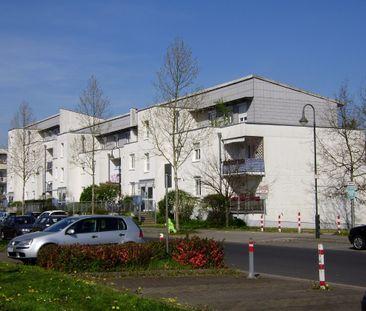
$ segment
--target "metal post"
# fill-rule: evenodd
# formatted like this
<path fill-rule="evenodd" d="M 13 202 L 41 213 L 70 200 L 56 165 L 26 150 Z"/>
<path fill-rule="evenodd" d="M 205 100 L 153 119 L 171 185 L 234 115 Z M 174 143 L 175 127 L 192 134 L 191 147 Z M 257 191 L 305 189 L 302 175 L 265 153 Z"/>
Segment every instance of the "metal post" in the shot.
<path fill-rule="evenodd" d="M 305 108 L 308 106 L 312 108 L 313 112 L 313 133 L 314 155 L 314 174 L 315 194 L 315 236 L 317 239 L 320 238 L 320 217 L 318 211 L 318 192 L 317 177 L 318 179 L 317 172 L 317 164 L 316 133 L 316 127 L 315 110 L 314 106 L 310 104 L 307 104 L 303 106 L 302 117 L 299 121 L 302 125 L 307 125 L 308 121 L 305 116 Z"/>
<path fill-rule="evenodd" d="M 44 207 L 45 209 L 47 194 L 46 196 L 47 190 L 47 183 L 46 178 L 47 170 L 47 166 L 46 149 L 46 145 L 44 145 Z"/>
<path fill-rule="evenodd" d="M 168 174 L 165 174 L 165 211 L 166 229 L 166 253 L 169 254 L 169 229 L 168 222 L 169 218 L 168 209 Z"/>

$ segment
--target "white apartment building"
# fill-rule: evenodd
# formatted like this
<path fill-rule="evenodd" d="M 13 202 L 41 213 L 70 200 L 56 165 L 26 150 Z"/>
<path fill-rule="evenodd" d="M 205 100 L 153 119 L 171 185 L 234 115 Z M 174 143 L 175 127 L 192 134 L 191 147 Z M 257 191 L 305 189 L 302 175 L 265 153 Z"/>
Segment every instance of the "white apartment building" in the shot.
<path fill-rule="evenodd" d="M 319 133 L 329 126 L 326 116 L 329 112 L 336 113 L 338 103 L 334 100 L 258 76 L 252 75 L 207 89 L 201 92 L 203 100 L 191 113 L 195 121 L 194 131 L 205 129 L 204 136 L 194 142 L 192 153 L 179 170 L 179 188 L 201 198 L 214 191 L 203 185 L 204 173 L 210 170 L 208 163 L 218 160 L 220 171 L 216 178 L 226 179 L 235 174 L 234 197 L 232 204 L 232 213 L 244 218 L 249 225 L 259 225 L 260 215 L 264 213 L 266 226 L 276 226 L 280 216 L 283 226 L 296 226 L 299 212 L 303 226 L 313 228 L 315 211 L 314 198 L 314 178 L 313 121 L 311 108 L 305 112 L 310 122 L 308 126 L 303 126 L 298 123 L 304 106 L 310 104 L 315 108 L 317 129 Z M 122 195 L 141 195 L 145 210 L 152 210 L 165 194 L 165 183 L 164 168 L 167 162 L 154 148 L 145 125 L 150 107 L 141 110 L 131 109 L 128 113 L 103 121 L 101 126 L 96 157 L 96 183 L 112 182 L 120 184 Z M 61 109 L 58 114 L 33 124 L 28 128 L 37 132 L 43 149 L 41 163 L 26 185 L 26 199 L 38 199 L 45 196 L 54 198 L 60 202 L 77 202 L 83 189 L 91 184 L 91 177 L 82 165 L 76 165 L 72 159 L 75 138 L 88 137 L 88 130 L 81 126 L 80 117 L 77 113 Z M 18 177 L 9 168 L 8 195 L 16 201 L 21 199 L 21 184 Z M 333 225 L 334 210 L 328 207 L 329 201 L 323 197 L 319 187 L 319 208 L 322 223 L 328 222 Z M 366 223 L 366 213 L 357 213 L 356 223 Z M 218 100 L 225 106 L 225 114 L 217 109 Z M 12 130 L 9 130 L 9 151 L 12 147 Z M 322 176 L 318 176 L 318 181 L 322 182 Z"/>
<path fill-rule="evenodd" d="M 5 149 L 0 148 L 0 207 L 4 203 L 6 202 L 7 186 L 7 150 Z"/>

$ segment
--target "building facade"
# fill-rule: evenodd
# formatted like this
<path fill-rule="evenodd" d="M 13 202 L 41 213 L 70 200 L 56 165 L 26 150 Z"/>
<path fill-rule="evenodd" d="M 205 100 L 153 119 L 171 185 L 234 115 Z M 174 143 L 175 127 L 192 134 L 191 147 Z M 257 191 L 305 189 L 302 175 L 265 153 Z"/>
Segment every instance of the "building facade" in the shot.
<path fill-rule="evenodd" d="M 196 107 L 188 112 L 195 122 L 191 130 L 197 134 L 192 144 L 191 153 L 179 169 L 179 188 L 199 198 L 214 192 L 206 180 L 211 178 L 221 183 L 228 182 L 232 190 L 231 212 L 243 218 L 251 225 L 258 225 L 263 213 L 267 226 L 276 226 L 280 216 L 283 226 L 296 227 L 299 212 L 305 227 L 314 227 L 314 185 L 312 112 L 308 110 L 309 127 L 298 124 L 304 105 L 312 104 L 316 112 L 317 131 L 321 132 L 330 125 L 326 115 L 336 114 L 338 103 L 330 99 L 268 79 L 252 75 L 204 90 L 199 93 L 201 99 Z M 144 210 L 154 210 L 158 201 L 165 196 L 165 169 L 167 161 L 155 147 L 147 125 L 151 109 L 160 109 L 155 106 L 139 110 L 132 109 L 127 113 L 101 122 L 96 144 L 95 165 L 95 184 L 109 182 L 118 183 L 122 195 L 140 196 Z M 32 124 L 29 128 L 37 133 L 42 152 L 37 156 L 42 160 L 26 183 L 25 199 L 37 199 L 47 197 L 55 198 L 60 204 L 78 201 L 82 190 L 91 184 L 91 176 L 88 172 L 87 164 L 88 150 L 84 149 L 90 136 L 89 130 L 81 125 L 79 113 L 60 109 L 59 114 Z M 15 200 L 22 199 L 19 178 L 11 171 L 7 195 Z M 78 162 L 74 160 L 76 153 L 85 155 L 84 160 Z M 9 133 L 9 153 L 12 148 L 12 129 Z M 366 216 L 361 214 L 357 222 L 365 222 Z M 320 190 L 319 205 L 324 202 Z M 77 140 L 81 147 L 76 149 Z"/>
<path fill-rule="evenodd" d="M 0 149 L 0 206 L 2 205 L 6 205 L 7 185 L 7 150 L 5 149 Z"/>

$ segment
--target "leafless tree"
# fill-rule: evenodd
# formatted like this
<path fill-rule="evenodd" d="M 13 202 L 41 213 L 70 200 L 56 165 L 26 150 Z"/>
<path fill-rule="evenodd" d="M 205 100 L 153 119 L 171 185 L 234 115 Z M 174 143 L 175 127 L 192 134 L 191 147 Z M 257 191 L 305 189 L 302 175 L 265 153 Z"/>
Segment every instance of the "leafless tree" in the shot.
<path fill-rule="evenodd" d="M 104 94 L 102 89 L 96 78 L 92 75 L 88 81 L 87 86 L 80 97 L 80 101 L 76 111 L 80 113 L 80 122 L 82 127 L 84 128 L 83 133 L 78 135 L 74 143 L 74 149 L 73 162 L 84 169 L 84 171 L 92 177 L 92 213 L 94 213 L 95 207 L 95 192 L 96 152 L 98 148 L 98 142 L 97 137 L 101 132 L 101 124 L 108 115 L 109 113 L 109 107 L 110 103 L 108 98 Z"/>
<path fill-rule="evenodd" d="M 219 159 L 218 156 L 211 153 L 207 157 L 198 170 L 201 177 L 201 181 L 203 186 L 208 189 L 217 194 L 225 198 L 225 205 L 221 207 L 225 210 L 225 224 L 227 228 L 229 226 L 230 200 L 235 193 L 235 189 L 242 185 L 242 181 L 238 174 L 239 170 L 239 164 L 233 164 L 228 173 L 227 171 L 224 177 L 221 167 L 222 165 L 222 160 L 228 160 L 224 155 L 224 159 Z"/>
<path fill-rule="evenodd" d="M 162 67 L 157 73 L 156 88 L 159 98 L 164 103 L 149 109 L 144 120 L 144 124 L 150 136 L 158 155 L 162 156 L 172 165 L 175 196 L 175 214 L 176 226 L 179 231 L 179 213 L 180 207 L 178 178 L 179 180 L 179 169 L 191 153 L 194 147 L 194 143 L 202 140 L 202 132 L 194 130 L 197 129 L 194 109 L 197 108 L 202 100 L 202 96 L 194 88 L 195 80 L 198 74 L 198 67 L 191 51 L 181 39 L 177 39 L 168 47 Z"/>
<path fill-rule="evenodd" d="M 23 101 L 20 105 L 11 122 L 12 129 L 9 133 L 9 144 L 8 157 L 10 172 L 19 177 L 22 183 L 22 212 L 24 215 L 25 197 L 25 190 L 26 184 L 29 179 L 37 170 L 37 169 L 41 164 L 41 158 L 42 148 L 39 135 L 36 129 L 29 127 L 34 121 L 33 111 L 27 102 Z"/>
<path fill-rule="evenodd" d="M 357 186 L 358 192 L 358 200 L 361 202 L 366 189 L 366 168 L 365 137 L 364 132 L 361 128 L 362 120 L 362 106 L 355 104 L 349 93 L 347 84 L 344 83 L 340 88 L 338 93 L 336 99 L 341 105 L 338 111 L 338 115 L 330 114 L 329 120 L 330 128 L 323 131 L 323 135 L 318 135 L 322 165 L 320 169 L 322 173 L 326 175 L 327 184 L 325 184 L 325 192 L 328 197 L 345 202 L 345 197 L 347 185 L 351 182 Z M 346 208 L 347 204 L 341 204 L 346 207 L 342 212 L 348 225 L 354 226 L 355 222 L 354 200 L 351 200 L 351 208 Z"/>

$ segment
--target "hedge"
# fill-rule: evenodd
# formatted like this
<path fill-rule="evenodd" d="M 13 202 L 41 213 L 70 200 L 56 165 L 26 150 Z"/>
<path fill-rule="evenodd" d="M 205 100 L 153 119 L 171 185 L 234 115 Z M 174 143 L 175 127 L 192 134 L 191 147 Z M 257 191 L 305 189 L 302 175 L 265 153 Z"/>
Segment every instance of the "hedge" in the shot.
<path fill-rule="evenodd" d="M 181 239 L 171 240 L 169 244 L 170 255 L 165 253 L 165 241 L 152 241 L 147 243 L 137 244 L 97 245 L 49 245 L 42 248 L 39 252 L 37 260 L 37 264 L 43 268 L 67 272 L 91 272 L 120 271 L 130 267 L 146 268 L 152 260 L 158 260 L 171 259 L 181 264 L 195 269 L 200 268 L 220 268 L 224 266 L 224 253 L 222 243 L 210 239 L 201 239 L 197 237 L 193 237 L 190 239 Z"/>

